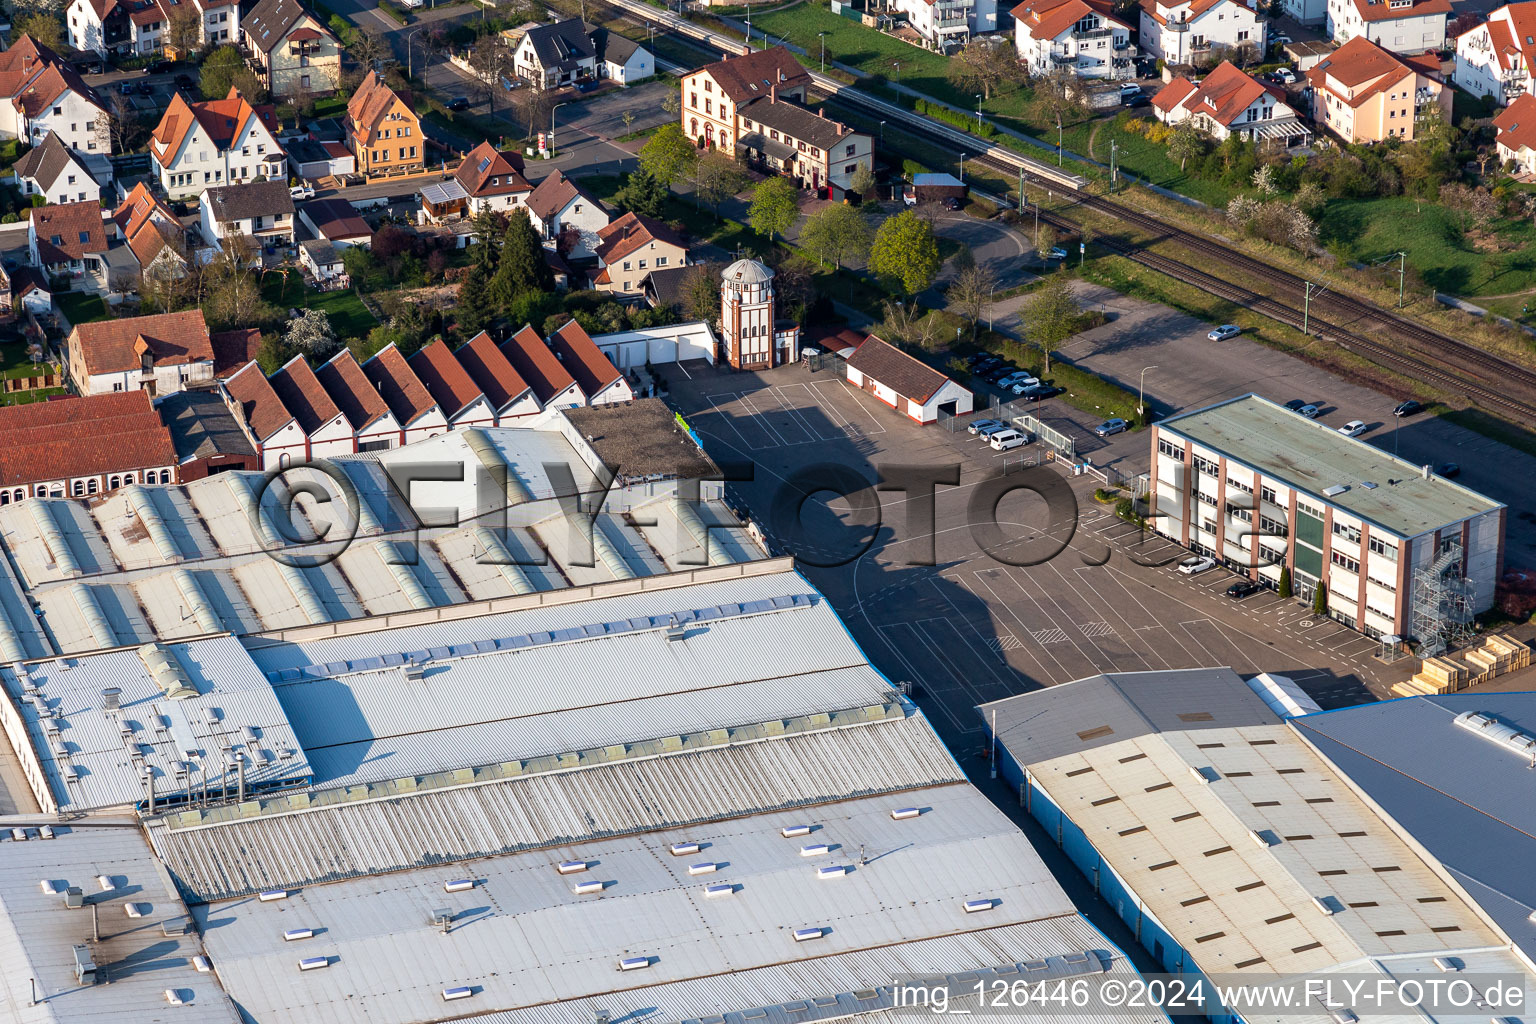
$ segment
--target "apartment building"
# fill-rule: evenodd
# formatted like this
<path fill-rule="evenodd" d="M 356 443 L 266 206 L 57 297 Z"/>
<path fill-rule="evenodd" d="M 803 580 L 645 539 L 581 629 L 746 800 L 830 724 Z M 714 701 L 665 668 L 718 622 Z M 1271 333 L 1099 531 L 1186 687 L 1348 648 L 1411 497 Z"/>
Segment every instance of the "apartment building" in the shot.
<path fill-rule="evenodd" d="M 1165 123 L 1175 125 L 1187 122 L 1219 141 L 1234 135 L 1252 141 L 1283 145 L 1288 147 L 1310 143 L 1312 132 L 1302 123 L 1297 111 L 1286 102 L 1289 97 L 1283 88 L 1260 81 L 1229 62 L 1223 61 L 1217 68 L 1198 82 L 1182 77 L 1176 78 L 1156 94 L 1152 103 L 1154 114 Z"/>
<path fill-rule="evenodd" d="M 1173 64 L 1190 64 L 1213 51 L 1229 50 L 1250 43 L 1261 55 L 1267 47 L 1266 24 L 1255 11 L 1235 0 L 1141 0 L 1139 46 L 1146 54 Z"/>
<path fill-rule="evenodd" d="M 1420 53 L 1445 46 L 1447 20 L 1452 10 L 1450 0 L 1328 0 L 1326 29 L 1334 41 L 1342 43 L 1360 35 L 1381 46 L 1399 53 Z"/>
<path fill-rule="evenodd" d="M 686 135 L 702 146 L 716 147 L 732 154 L 739 135 L 737 118 L 738 108 L 755 100 L 771 98 L 804 102 L 811 77 L 783 45 L 760 51 L 749 51 L 706 66 L 683 77 L 681 122 Z"/>
<path fill-rule="evenodd" d="M 1528 174 L 1536 173 L 1536 95 L 1522 94 L 1514 99 L 1494 120 L 1497 152 L 1501 162 L 1512 161 L 1519 173 Z"/>
<path fill-rule="evenodd" d="M 891 8 L 906 15 L 908 24 L 924 41 L 929 48 L 940 50 L 951 50 L 964 44 L 974 37 L 996 32 L 998 28 L 998 10 L 996 0 L 893 0 Z"/>
<path fill-rule="evenodd" d="M 1487 96 L 1502 105 L 1511 103 L 1518 96 L 1536 93 L 1536 84 L 1532 70 L 1536 63 L 1536 0 L 1507 4 L 1491 12 L 1486 21 L 1455 38 L 1456 59 L 1452 79 L 1454 84 L 1475 96 Z"/>
<path fill-rule="evenodd" d="M 1113 13 L 1113 4 L 1105 0 L 1027 0 L 1012 9 L 1015 29 L 1015 46 L 1020 60 L 1026 63 L 1032 75 L 1043 75 L 1058 67 L 1068 67 L 1081 78 L 1130 78 L 1134 73 L 1132 58 L 1137 51 L 1130 40 L 1136 28 Z"/>
<path fill-rule="evenodd" d="M 1157 423 L 1150 429 L 1154 470 L 1148 499 L 1153 530 L 1198 553 L 1207 555 L 1271 587 L 1278 587 L 1283 570 L 1289 570 L 1293 592 L 1307 600 L 1322 586 L 1329 616 L 1372 637 L 1413 636 L 1415 576 L 1423 571 L 1469 580 L 1471 611 L 1490 608 L 1502 566 L 1506 506 L 1455 483 L 1252 393 Z"/>
<path fill-rule="evenodd" d="M 1439 60 L 1430 55 L 1401 58 L 1359 35 L 1305 72 L 1312 87 L 1312 120 L 1350 143 L 1372 143 L 1394 138 L 1413 140 L 1417 123 L 1426 115 L 1435 111 L 1448 123 L 1451 119 L 1452 93 L 1441 78 Z"/>

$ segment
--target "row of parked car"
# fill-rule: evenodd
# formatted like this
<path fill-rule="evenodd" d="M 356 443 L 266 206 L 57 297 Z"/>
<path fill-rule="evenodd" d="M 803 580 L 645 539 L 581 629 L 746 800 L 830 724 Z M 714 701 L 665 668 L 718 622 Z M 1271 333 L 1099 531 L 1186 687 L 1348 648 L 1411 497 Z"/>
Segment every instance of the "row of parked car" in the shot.
<path fill-rule="evenodd" d="M 1045 383 L 1027 371 L 1016 368 L 999 357 L 984 353 L 974 353 L 966 360 L 972 373 L 992 383 L 1005 393 L 1035 401 L 1055 396 L 1065 390 Z"/>

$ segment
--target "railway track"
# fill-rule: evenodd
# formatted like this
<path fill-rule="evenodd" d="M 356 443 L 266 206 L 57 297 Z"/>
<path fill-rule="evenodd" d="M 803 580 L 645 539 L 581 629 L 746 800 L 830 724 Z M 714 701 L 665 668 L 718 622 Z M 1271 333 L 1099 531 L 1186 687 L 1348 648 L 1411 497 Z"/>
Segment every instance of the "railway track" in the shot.
<path fill-rule="evenodd" d="M 1369 303 L 1329 290 L 1313 296 L 1311 307 L 1334 320 L 1326 320 L 1131 243 L 1102 240 L 1098 243 L 1136 262 L 1300 330 L 1305 318 L 1310 332 L 1374 362 L 1528 423 L 1536 422 L 1536 372 Z M 1175 242 L 1221 266 L 1234 268 L 1299 298 L 1308 288 L 1304 280 L 1213 240 L 1183 230 L 1107 198 L 1088 193 L 1086 179 L 926 117 L 807 68 L 817 89 L 885 120 L 899 122 L 904 130 L 961 153 L 1010 177 L 1022 172 L 1072 195 L 1079 204 Z M 718 52 L 734 51 L 743 44 L 737 36 L 718 33 L 638 0 L 604 0 L 636 25 L 662 24 L 701 47 Z M 1412 352 L 1363 335 L 1351 327 L 1387 332 L 1414 347 Z M 1076 232 L 1080 225 L 1057 215 L 1043 216 L 1057 227 Z"/>

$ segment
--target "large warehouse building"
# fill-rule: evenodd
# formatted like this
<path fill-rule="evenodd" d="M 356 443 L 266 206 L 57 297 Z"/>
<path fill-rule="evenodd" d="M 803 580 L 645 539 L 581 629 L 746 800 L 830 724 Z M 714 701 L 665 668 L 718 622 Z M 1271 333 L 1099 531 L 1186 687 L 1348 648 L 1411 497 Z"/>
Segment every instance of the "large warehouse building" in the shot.
<path fill-rule="evenodd" d="M 1523 810 L 1529 761 L 1454 723 L 1453 707 L 1477 708 L 1478 698 L 1421 698 L 1283 719 L 1238 675 L 1225 668 L 1101 675 L 984 705 L 979 710 L 999 745 L 999 767 L 1022 801 L 1167 971 L 1199 975 L 1433 977 L 1452 971 L 1512 975 L 1536 985 L 1530 916 L 1529 836 L 1510 836 L 1531 824 Z M 1317 1006 L 1314 1012 L 1277 1018 L 1288 1021 L 1401 1020 L 1358 1006 Z M 1434 1020 L 1486 1024 L 1489 1011 L 1469 1005 L 1463 1014 L 1435 1012 Z M 1478 794 L 1487 778 L 1518 782 L 1521 789 Z M 1530 722 L 1536 694 L 1511 698 Z"/>
<path fill-rule="evenodd" d="M 174 757 L 280 766 L 274 787 L 234 794 L 166 783 L 173 807 L 143 808 L 143 830 L 88 815 L 25 848 L 30 857 L 0 885 L 0 951 L 9 1006 L 45 997 L 19 1021 L 105 1020 L 119 1006 L 135 1020 L 255 1021 L 261 1024 L 415 1024 L 448 1020 L 506 1024 L 589 1024 L 596 1020 L 752 1022 L 874 1018 L 895 1003 L 894 979 L 965 974 L 956 997 L 980 979 L 1137 977 L 1127 958 L 1081 917 L 1022 833 L 972 785 L 919 711 L 870 665 L 826 601 L 783 558 L 535 593 L 453 609 L 426 608 L 254 634 L 214 652 L 172 644 L 188 693 L 151 693 L 117 651 L 29 665 L 34 704 L 77 706 L 108 677 L 123 677 L 116 708 L 96 703 L 77 717 L 100 721 L 101 744 L 128 726 L 151 773 L 177 777 L 153 737 L 165 723 Z M 267 702 L 255 726 L 202 675 L 215 656 Z M 102 755 L 88 763 L 94 788 L 132 796 L 141 778 L 140 761 Z M 70 788 L 62 766 L 34 750 L 49 787 Z M 102 938 L 92 939 L 92 911 L 69 907 L 72 886 L 102 922 Z M 137 913 L 174 933 L 125 924 Z M 29 717 L 25 746 L 46 742 Z M 1161 1013 L 1141 1011 L 1133 1024 L 1161 1024 Z M 92 964 L 92 985 L 75 966 L 82 955 Z M 173 999 L 193 1013 L 155 1012 Z"/>
<path fill-rule="evenodd" d="M 1155 423 L 1150 433 L 1154 468 L 1148 501 L 1155 531 L 1274 588 L 1288 569 L 1295 594 L 1310 601 L 1318 585 L 1325 587 L 1327 612 L 1335 619 L 1372 637 L 1406 636 L 1434 646 L 1491 604 L 1502 567 L 1506 506 L 1261 397 L 1251 394 Z"/>

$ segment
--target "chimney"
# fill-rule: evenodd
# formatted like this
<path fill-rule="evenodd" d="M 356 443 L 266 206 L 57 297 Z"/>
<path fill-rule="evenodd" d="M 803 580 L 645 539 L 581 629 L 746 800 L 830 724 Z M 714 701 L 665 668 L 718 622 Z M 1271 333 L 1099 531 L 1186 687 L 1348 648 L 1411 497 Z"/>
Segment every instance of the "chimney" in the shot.
<path fill-rule="evenodd" d="M 818 108 L 818 117 L 824 118 L 825 114 L 825 110 L 823 106 L 822 108 Z"/>
<path fill-rule="evenodd" d="M 770 103 L 776 103 L 777 95 L 777 86 L 775 84 L 770 86 Z"/>
<path fill-rule="evenodd" d="M 847 131 L 846 127 L 842 122 L 837 122 L 836 125 L 837 130 L 837 134 L 839 137 Z"/>

